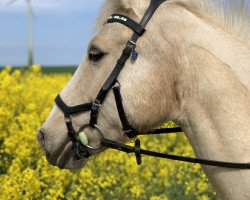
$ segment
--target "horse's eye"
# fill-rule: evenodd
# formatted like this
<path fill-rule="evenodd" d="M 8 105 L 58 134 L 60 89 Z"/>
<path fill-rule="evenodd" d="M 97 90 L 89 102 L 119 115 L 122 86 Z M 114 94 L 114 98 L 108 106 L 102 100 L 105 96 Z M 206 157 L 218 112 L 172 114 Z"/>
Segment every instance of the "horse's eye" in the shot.
<path fill-rule="evenodd" d="M 106 54 L 99 49 L 100 48 L 95 47 L 91 48 L 90 47 L 89 54 L 89 60 L 94 63 L 95 63 L 99 62 L 104 56 Z"/>

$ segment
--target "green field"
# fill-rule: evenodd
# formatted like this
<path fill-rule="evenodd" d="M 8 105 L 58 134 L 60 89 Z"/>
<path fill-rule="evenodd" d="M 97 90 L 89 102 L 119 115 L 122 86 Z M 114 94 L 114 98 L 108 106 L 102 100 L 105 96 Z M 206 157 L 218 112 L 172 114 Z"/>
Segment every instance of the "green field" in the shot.
<path fill-rule="evenodd" d="M 55 73 L 69 73 L 73 74 L 76 71 L 77 67 L 75 66 L 46 66 L 42 67 L 42 72 L 46 74 Z M 26 70 L 27 68 L 23 66 L 18 66 L 20 67 L 13 67 L 13 70 L 16 69 Z M 5 68 L 2 66 L 0 66 L 0 71 L 3 71 L 1 70 Z"/>

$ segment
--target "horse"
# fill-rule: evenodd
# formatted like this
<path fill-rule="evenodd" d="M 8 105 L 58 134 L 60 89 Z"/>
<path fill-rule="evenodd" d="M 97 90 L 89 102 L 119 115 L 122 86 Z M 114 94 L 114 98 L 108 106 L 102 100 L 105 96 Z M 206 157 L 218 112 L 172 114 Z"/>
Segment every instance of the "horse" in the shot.
<path fill-rule="evenodd" d="M 194 0 L 170 0 L 162 3 L 148 23 L 145 31 L 136 44 L 136 58 L 127 61 L 118 78 L 123 107 L 128 123 L 139 132 L 145 132 L 161 125 L 165 122 L 171 120 L 177 123 L 184 131 L 192 146 L 197 157 L 215 160 L 244 163 L 250 163 L 250 134 L 248 126 L 250 125 L 250 46 L 249 41 L 250 37 L 248 11 L 244 1 L 232 0 L 226 2 L 222 1 Z M 111 14 L 118 13 L 139 22 L 150 4 L 150 0 L 106 0 L 97 19 L 95 30 L 96 34 L 90 42 L 87 54 L 70 81 L 59 95 L 68 106 L 73 106 L 88 102 L 93 102 L 99 90 L 111 72 L 133 31 L 129 28 L 119 23 L 105 23 Z M 39 131 L 37 137 L 41 146 L 45 151 L 48 162 L 61 168 L 73 169 L 85 167 L 88 158 L 76 159 L 72 152 L 72 142 L 69 138 L 64 114 L 56 104 Z M 202 168 L 220 199 L 231 200 L 239 199 L 244 200 L 250 199 L 250 170 L 231 169 L 202 165 Z M 108 92 L 103 104 L 99 105 L 98 130 L 87 127 L 85 131 L 85 142 L 92 146 L 98 145 L 100 141 L 100 129 L 104 138 L 123 143 L 129 141 L 128 135 L 124 134 L 113 94 Z M 88 124 L 89 118 L 89 113 L 74 115 L 70 122 L 73 129 L 78 130 L 84 124 Z M 90 151 L 91 156 L 98 154 L 106 148 L 99 148 Z M 121 17 L 121 20 L 128 20 Z"/>

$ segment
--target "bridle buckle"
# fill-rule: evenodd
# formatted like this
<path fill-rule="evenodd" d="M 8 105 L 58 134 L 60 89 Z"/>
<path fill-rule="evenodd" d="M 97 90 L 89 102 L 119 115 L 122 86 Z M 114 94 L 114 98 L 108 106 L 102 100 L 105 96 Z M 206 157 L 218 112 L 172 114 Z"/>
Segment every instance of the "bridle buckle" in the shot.
<path fill-rule="evenodd" d="M 65 123 L 67 124 L 72 122 L 72 116 L 70 115 L 65 115 Z"/>
<path fill-rule="evenodd" d="M 127 137 L 132 139 L 137 137 L 137 136 L 134 132 L 134 131 L 130 129 L 131 130 L 125 130 L 123 131 L 126 136 L 127 134 Z"/>
<path fill-rule="evenodd" d="M 98 100 L 95 100 L 92 105 L 92 110 L 98 110 L 100 108 L 101 104 Z"/>
<path fill-rule="evenodd" d="M 135 42 L 131 40 L 129 40 L 129 43 L 133 45 L 134 49 L 136 46 L 136 42 Z"/>
<path fill-rule="evenodd" d="M 141 165 L 142 163 L 141 150 L 140 145 L 141 147 L 140 143 L 140 140 L 138 139 L 135 140 L 135 145 L 134 150 L 135 148 L 135 153 L 137 165 Z"/>
<path fill-rule="evenodd" d="M 120 88 L 120 83 L 117 79 L 115 83 L 112 87 L 112 89 L 119 88 Z"/>

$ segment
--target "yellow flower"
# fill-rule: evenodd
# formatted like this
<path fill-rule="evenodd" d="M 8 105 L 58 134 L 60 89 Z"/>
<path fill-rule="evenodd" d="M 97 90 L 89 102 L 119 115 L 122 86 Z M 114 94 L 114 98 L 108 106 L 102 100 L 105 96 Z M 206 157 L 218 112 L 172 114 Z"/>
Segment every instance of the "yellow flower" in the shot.
<path fill-rule="evenodd" d="M 12 70 L 12 66 L 9 65 L 5 67 L 4 72 L 7 72 L 8 73 Z"/>
<path fill-rule="evenodd" d="M 166 197 L 154 196 L 149 199 L 151 200 L 168 200 L 168 198 Z"/>
<path fill-rule="evenodd" d="M 198 196 L 197 200 L 210 200 L 210 198 L 206 195 L 201 195 L 203 196 Z"/>
<path fill-rule="evenodd" d="M 37 64 L 35 64 L 31 66 L 32 72 L 37 73 L 41 71 L 41 65 Z"/>
<path fill-rule="evenodd" d="M 132 195 L 137 198 L 140 197 L 143 192 L 143 189 L 138 186 L 133 186 L 130 190 Z"/>

